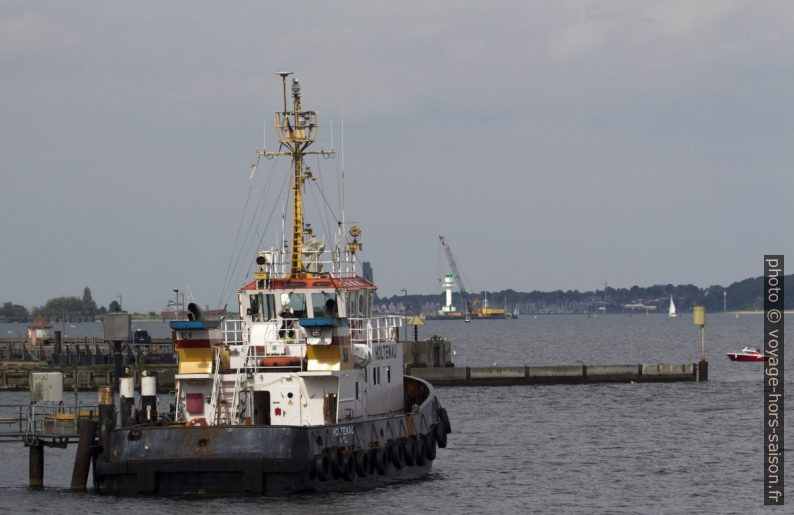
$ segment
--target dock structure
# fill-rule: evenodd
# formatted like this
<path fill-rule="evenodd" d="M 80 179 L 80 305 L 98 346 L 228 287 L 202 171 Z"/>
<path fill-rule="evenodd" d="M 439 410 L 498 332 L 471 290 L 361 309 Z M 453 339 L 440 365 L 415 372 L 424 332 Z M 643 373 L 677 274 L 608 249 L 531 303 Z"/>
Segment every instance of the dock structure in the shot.
<path fill-rule="evenodd" d="M 649 364 L 557 365 L 506 367 L 497 366 L 481 367 L 409 367 L 407 374 L 426 380 L 436 386 L 500 386 L 546 384 L 626 383 L 637 382 L 694 382 L 707 380 L 707 362 L 686 364 Z"/>
<path fill-rule="evenodd" d="M 450 341 L 434 336 L 425 341 L 403 342 L 405 374 L 423 379 L 436 386 L 499 386 L 545 384 L 564 384 L 652 382 L 689 382 L 706 381 L 708 377 L 708 362 L 704 359 L 696 363 L 672 364 L 593 364 L 500 366 L 455 366 L 452 362 L 452 345 Z"/>
<path fill-rule="evenodd" d="M 76 383 L 77 390 L 84 391 L 96 391 L 100 387 L 113 385 L 113 365 L 84 365 L 77 367 L 56 366 L 45 362 L 33 361 L 7 361 L 0 363 L 0 391 L 25 391 L 30 388 L 32 372 L 62 372 L 64 381 L 64 388 L 74 389 Z M 175 364 L 147 364 L 142 366 L 136 365 L 130 365 L 126 366 L 135 381 L 136 386 L 140 385 L 142 371 L 145 370 L 158 375 L 158 389 L 160 393 L 166 393 L 174 388 L 174 375 L 177 369 Z"/>
<path fill-rule="evenodd" d="M 90 461 L 90 446 L 93 441 L 98 418 L 98 406 L 77 405 L 67 406 L 63 404 L 30 402 L 26 405 L 0 405 L 0 443 L 23 443 L 29 450 L 29 486 L 33 488 L 43 488 L 44 466 L 44 447 L 66 448 L 70 443 L 78 443 L 83 452 L 78 449 L 78 457 L 84 458 L 75 460 L 72 483 L 72 489 L 85 489 Z"/>
<path fill-rule="evenodd" d="M 708 362 L 704 360 L 694 363 L 578 364 L 499 366 L 455 366 L 452 360 L 452 345 L 450 341 L 436 336 L 423 341 L 403 342 L 403 354 L 406 374 L 426 380 L 437 386 L 498 386 L 544 384 L 575 384 L 617 382 L 692 382 L 708 380 Z M 73 368 L 54 366 L 45 362 L 30 361 L 0 362 L 0 390 L 29 390 L 31 374 L 35 371 L 63 372 L 64 386 L 72 389 L 75 385 L 81 391 L 96 391 L 99 387 L 112 385 L 113 369 L 108 365 L 86 365 Z M 176 365 L 168 364 L 149 364 L 144 366 L 132 365 L 127 367 L 136 387 L 140 384 L 141 372 L 144 368 L 158 376 L 157 386 L 160 394 L 173 390 Z"/>
<path fill-rule="evenodd" d="M 175 367 L 167 364 L 149 365 L 146 371 L 129 368 L 125 371 L 120 398 L 121 412 L 117 413 L 114 400 L 113 373 L 108 365 L 81 367 L 64 370 L 42 361 L 29 361 L 20 363 L 0 363 L 0 389 L 31 390 L 31 400 L 28 404 L 0 405 L 0 443 L 22 443 L 29 448 L 29 486 L 37 489 L 43 487 L 45 447 L 66 447 L 70 444 L 77 444 L 71 484 L 72 490 L 85 490 L 92 460 L 118 422 L 118 414 L 126 415 L 134 405 L 134 395 L 123 393 L 128 390 L 132 393 L 135 384 L 159 376 L 161 391 L 168 391 L 173 383 Z M 704 359 L 696 363 L 672 364 L 595 364 L 462 367 L 452 364 L 452 343 L 442 338 L 434 337 L 424 341 L 404 342 L 405 373 L 425 380 L 436 386 L 491 386 L 655 382 L 695 382 L 708 380 L 708 362 Z M 99 388 L 99 404 L 90 406 L 78 404 L 77 389 L 95 390 Z M 63 401 L 64 386 L 69 386 L 75 393 L 74 406 L 66 406 Z M 155 392 L 158 385 L 150 385 L 149 390 Z"/>

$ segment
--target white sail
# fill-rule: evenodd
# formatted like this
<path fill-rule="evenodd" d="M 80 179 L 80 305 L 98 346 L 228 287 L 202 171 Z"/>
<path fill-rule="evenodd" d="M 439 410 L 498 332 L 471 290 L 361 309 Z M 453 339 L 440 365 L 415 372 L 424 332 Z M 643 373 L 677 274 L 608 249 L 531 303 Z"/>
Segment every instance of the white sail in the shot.
<path fill-rule="evenodd" d="M 674 304 L 672 295 L 671 294 L 670 299 L 669 309 L 668 313 L 670 317 L 675 317 L 677 316 L 676 311 L 675 304 Z"/>

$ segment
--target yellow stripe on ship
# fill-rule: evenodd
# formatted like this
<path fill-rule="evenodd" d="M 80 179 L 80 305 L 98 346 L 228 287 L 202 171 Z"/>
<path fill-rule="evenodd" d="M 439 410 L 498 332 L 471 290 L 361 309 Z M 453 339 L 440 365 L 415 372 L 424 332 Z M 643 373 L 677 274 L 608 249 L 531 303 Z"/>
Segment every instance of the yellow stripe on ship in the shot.
<path fill-rule="evenodd" d="M 179 365 L 178 374 L 188 374 L 211 373 L 213 364 L 213 348 L 183 348 L 178 350 Z"/>

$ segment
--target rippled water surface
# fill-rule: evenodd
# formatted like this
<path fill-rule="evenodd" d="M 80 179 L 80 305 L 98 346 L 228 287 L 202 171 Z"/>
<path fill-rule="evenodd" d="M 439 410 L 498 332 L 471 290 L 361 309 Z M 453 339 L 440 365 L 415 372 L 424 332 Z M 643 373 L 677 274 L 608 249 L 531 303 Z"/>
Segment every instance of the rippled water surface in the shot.
<path fill-rule="evenodd" d="M 558 513 L 650 512 L 669 513 L 745 513 L 762 511 L 762 364 L 729 362 L 724 353 L 749 345 L 762 346 L 763 318 L 758 315 L 709 315 L 706 336 L 707 356 L 710 362 L 710 381 L 704 383 L 569 385 L 461 388 L 437 388 L 454 426 L 447 449 L 440 449 L 430 479 L 363 492 L 272 498 L 214 499 L 117 498 L 68 492 L 74 449 L 45 449 L 45 490 L 27 490 L 27 450 L 20 444 L 0 444 L 0 512 L 105 513 L 117 509 L 132 513 L 252 513 L 265 511 L 299 513 L 404 513 L 437 512 L 504 513 L 529 512 Z M 513 321 L 475 321 L 471 323 L 430 321 L 420 329 L 420 338 L 436 334 L 451 338 L 455 345 L 454 361 L 461 366 L 545 364 L 662 363 L 689 363 L 699 360 L 699 334 L 687 313 L 675 321 L 662 315 L 558 316 L 526 317 Z M 0 404 L 27 401 L 25 392 L 0 393 Z M 84 398 L 94 400 L 94 394 L 83 393 Z"/>

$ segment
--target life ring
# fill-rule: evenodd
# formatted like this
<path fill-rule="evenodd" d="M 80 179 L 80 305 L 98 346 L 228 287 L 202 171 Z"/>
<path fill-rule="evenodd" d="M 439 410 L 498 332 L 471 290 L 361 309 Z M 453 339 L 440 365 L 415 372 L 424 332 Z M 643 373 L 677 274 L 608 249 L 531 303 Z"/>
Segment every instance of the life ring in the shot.
<path fill-rule="evenodd" d="M 406 438 L 401 445 L 402 445 L 405 461 L 408 466 L 412 466 L 416 464 L 416 455 L 414 441 L 410 438 Z"/>
<path fill-rule="evenodd" d="M 327 455 L 321 453 L 315 456 L 313 464 L 313 469 L 316 476 L 320 481 L 327 481 L 330 471 L 330 466 L 329 461 Z"/>
<path fill-rule="evenodd" d="M 443 423 L 437 423 L 434 428 L 435 438 L 439 447 L 446 448 L 447 444 L 447 434 L 443 426 Z"/>
<path fill-rule="evenodd" d="M 366 477 L 370 472 L 370 456 L 368 452 L 363 450 L 359 450 L 354 454 L 355 460 L 355 467 L 357 474 L 361 477 Z"/>
<path fill-rule="evenodd" d="M 207 427 L 208 423 L 205 418 L 201 417 L 197 417 L 199 418 L 194 418 L 190 420 L 187 424 L 187 427 L 195 427 L 193 426 Z"/>
<path fill-rule="evenodd" d="M 403 451 L 402 446 L 397 442 L 395 442 L 389 445 L 389 456 L 392 463 L 397 470 L 401 470 L 404 464 Z"/>
<path fill-rule="evenodd" d="M 379 447 L 371 450 L 371 463 L 375 470 L 379 475 L 384 475 L 386 472 L 386 453 L 384 449 Z"/>
<path fill-rule="evenodd" d="M 429 432 L 424 435 L 424 452 L 427 459 L 431 461 L 435 460 L 436 456 L 436 442 L 434 437 L 433 432 Z"/>

